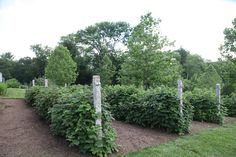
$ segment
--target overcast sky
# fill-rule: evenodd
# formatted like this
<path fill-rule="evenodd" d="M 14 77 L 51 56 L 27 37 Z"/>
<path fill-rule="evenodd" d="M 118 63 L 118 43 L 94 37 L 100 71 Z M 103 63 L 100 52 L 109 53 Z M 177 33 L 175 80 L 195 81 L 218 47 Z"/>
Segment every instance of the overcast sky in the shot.
<path fill-rule="evenodd" d="M 17 59 L 21 57 L 30 56 L 34 55 L 30 49 L 30 45 L 35 44 L 41 44 L 53 47 L 57 44 L 61 36 L 73 33 L 95 23 L 103 21 L 125 21 L 129 23 L 133 26 L 139 22 L 140 16 L 152 11 L 154 17 L 162 20 L 160 27 L 163 34 L 167 36 L 170 41 L 176 40 L 175 45 L 177 49 L 181 46 L 193 53 L 197 53 L 206 59 L 215 60 L 220 57 L 219 46 L 223 43 L 224 39 L 223 30 L 227 27 L 231 27 L 231 22 L 236 16 L 236 0 L 82 0 L 0 0 L 0 54 L 4 52 L 12 52 Z"/>

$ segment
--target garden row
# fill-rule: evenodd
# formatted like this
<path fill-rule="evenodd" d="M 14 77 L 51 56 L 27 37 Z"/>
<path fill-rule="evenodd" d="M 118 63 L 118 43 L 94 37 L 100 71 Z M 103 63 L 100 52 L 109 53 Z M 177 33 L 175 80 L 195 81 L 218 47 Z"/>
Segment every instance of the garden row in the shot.
<path fill-rule="evenodd" d="M 107 87 L 105 90 L 107 94 L 106 101 L 110 104 L 110 108 L 111 112 L 115 119 L 131 123 L 140 125 L 145 127 L 160 128 L 165 130 L 169 132 L 182 133 L 188 132 L 192 120 L 211 122 L 221 124 L 223 123 L 223 119 L 226 113 L 226 109 L 222 104 L 218 104 L 216 100 L 216 96 L 214 92 L 206 89 L 196 89 L 191 92 L 185 92 L 183 100 L 183 114 L 181 114 L 180 109 L 180 101 L 177 95 L 177 89 L 174 89 L 163 87 L 148 90 L 138 89 L 133 86 L 114 86 L 112 87 Z"/>
<path fill-rule="evenodd" d="M 82 153 L 84 152 L 99 156 L 103 156 L 116 151 L 116 143 L 115 145 L 116 134 L 111 125 L 112 120 L 112 116 L 118 120 L 147 127 L 158 128 L 166 131 L 176 133 L 188 133 L 192 119 L 200 121 L 204 121 L 222 124 L 223 122 L 223 118 L 226 112 L 224 105 L 216 103 L 215 92 L 204 89 L 195 89 L 193 92 L 184 92 L 182 115 L 180 111 L 180 101 L 177 95 L 177 89 L 173 89 L 164 87 L 146 90 L 132 86 L 118 86 L 108 86 L 103 88 L 102 93 L 102 138 L 99 138 L 98 134 L 99 127 L 95 124 L 96 120 L 100 115 L 96 114 L 93 104 L 92 88 L 88 86 L 72 86 L 67 88 L 51 87 L 46 88 L 36 86 L 27 90 L 26 97 L 28 104 L 32 105 L 36 112 L 50 123 L 51 130 L 56 135 L 63 136 L 73 145 L 78 146 Z M 224 99 L 230 110 L 230 115 L 235 116 L 236 101 L 232 96 Z"/>
<path fill-rule="evenodd" d="M 31 88 L 26 91 L 26 99 L 27 103 L 31 105 L 36 111 L 39 115 L 49 122 L 52 132 L 56 135 L 65 137 L 67 141 L 69 141 L 71 146 L 77 146 L 81 152 L 85 153 L 89 153 L 98 156 L 104 156 L 117 150 L 115 142 L 116 136 L 115 132 L 111 126 L 112 118 L 110 112 L 108 111 L 105 102 L 103 105 L 102 115 L 97 115 L 93 106 L 93 100 L 92 89 L 87 86 L 74 86 L 67 88 L 51 87 L 47 88 L 35 86 Z M 96 119 L 100 116 L 102 117 L 102 137 L 99 137 L 97 133 L 101 129 L 95 123 Z"/>

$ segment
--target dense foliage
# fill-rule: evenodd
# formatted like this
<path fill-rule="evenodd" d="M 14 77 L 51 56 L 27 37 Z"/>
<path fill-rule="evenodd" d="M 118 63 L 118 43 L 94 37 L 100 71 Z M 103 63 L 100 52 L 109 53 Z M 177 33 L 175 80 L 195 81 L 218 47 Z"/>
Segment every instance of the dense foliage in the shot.
<path fill-rule="evenodd" d="M 225 28 L 224 33 L 224 43 L 225 44 L 221 45 L 220 50 L 221 48 L 222 55 L 229 59 L 234 59 L 235 61 L 236 45 L 235 43 L 236 39 L 236 18 L 234 18 L 232 22 L 232 27 L 230 28 Z"/>
<path fill-rule="evenodd" d="M 8 88 L 19 88 L 21 84 L 20 83 L 19 81 L 13 78 L 14 79 L 10 79 L 5 82 L 6 83 Z"/>
<path fill-rule="evenodd" d="M 55 88 L 41 88 L 35 97 L 34 107 L 38 114 L 45 119 L 50 122 L 51 117 L 51 113 L 50 115 L 49 111 L 53 106 L 54 105 L 58 103 L 58 99 L 60 96 L 60 90 L 58 88 L 54 87 Z"/>
<path fill-rule="evenodd" d="M 186 96 L 187 99 L 194 108 L 194 110 L 193 119 L 199 121 L 203 121 L 216 123 L 221 124 L 223 123 L 223 119 L 226 113 L 225 109 L 222 104 L 218 104 L 216 101 L 216 97 L 214 92 L 210 90 L 204 89 L 199 89 L 195 88 L 192 92 L 186 92 L 185 96 Z"/>
<path fill-rule="evenodd" d="M 227 109 L 227 115 L 229 116 L 236 117 L 236 94 L 234 93 L 230 94 L 229 96 L 225 96 L 222 100 L 224 105 Z"/>
<path fill-rule="evenodd" d="M 103 103 L 102 114 L 102 136 L 100 139 L 97 135 L 99 127 L 95 125 L 95 120 L 99 115 L 95 113 L 95 110 L 92 103 L 92 91 L 90 87 L 84 86 L 73 86 L 69 88 L 45 88 L 36 86 L 31 88 L 27 90 L 26 95 L 26 99 L 29 104 L 31 104 L 38 113 L 51 124 L 51 129 L 55 135 L 59 135 L 65 137 L 69 141 L 71 145 L 77 146 L 81 152 L 90 153 L 97 156 L 104 156 L 117 150 L 115 142 L 116 136 L 115 132 L 111 126 L 111 122 L 112 118 L 109 112 L 105 103 Z"/>
<path fill-rule="evenodd" d="M 0 95 L 5 95 L 6 93 L 7 88 L 7 84 L 3 83 L 0 83 Z"/>
<path fill-rule="evenodd" d="M 50 79 L 58 85 L 62 85 L 74 83 L 74 82 L 76 78 L 76 64 L 72 59 L 68 50 L 63 46 L 57 46 L 54 51 L 50 57 L 48 61 L 48 64 L 45 70 L 45 73 L 46 77 Z"/>
<path fill-rule="evenodd" d="M 197 79 L 196 78 L 196 83 L 197 87 L 202 88 L 210 88 L 214 89 L 216 85 L 216 84 L 220 84 L 222 83 L 222 79 L 221 78 L 217 72 L 213 65 L 209 65 L 205 70 L 205 72 L 201 74 L 200 73 Z"/>
<path fill-rule="evenodd" d="M 168 85 L 173 85 L 180 76 L 180 66 L 174 58 L 173 54 L 171 53 L 164 52 L 164 48 L 171 45 L 166 38 L 166 37 L 161 35 L 159 28 L 160 20 L 152 17 L 151 12 L 141 17 L 140 23 L 134 28 L 128 41 L 128 47 L 129 51 L 123 64 L 122 63 L 121 76 L 121 80 L 122 84 L 134 84 L 137 86 L 141 86 L 147 89 L 148 88 L 163 84 Z"/>
<path fill-rule="evenodd" d="M 183 111 L 184 111 L 183 118 L 181 115 L 179 109 L 179 100 L 176 95 L 172 90 L 166 90 L 168 89 L 163 90 L 157 89 L 159 90 L 151 90 L 145 91 L 142 89 L 138 89 L 133 86 L 115 86 L 113 87 L 106 87 L 106 101 L 109 103 L 112 113 L 116 119 L 143 126 L 148 127 L 156 128 L 160 128 L 168 131 L 169 132 L 184 133 L 189 131 L 189 127 L 192 119 L 192 108 L 189 103 L 185 103 Z"/>
<path fill-rule="evenodd" d="M 140 21 L 136 26 L 132 27 L 126 22 L 110 22 L 108 21 L 96 23 L 78 31 L 61 37 L 59 44 L 67 48 L 77 68 L 76 72 L 77 74 L 75 84 L 91 84 L 92 75 L 97 74 L 101 76 L 102 85 L 117 84 L 134 84 L 138 86 L 144 86 L 145 88 L 154 87 L 161 85 L 170 86 L 174 85 L 177 79 L 181 76 L 185 84 L 185 90 L 192 90 L 196 87 L 202 86 L 213 87 L 216 80 L 219 84 L 219 77 L 217 75 L 210 75 L 207 71 L 209 65 L 213 65 L 221 79 L 222 85 L 222 95 L 228 95 L 236 90 L 235 54 L 235 19 L 233 20 L 232 27 L 226 28 L 224 32 L 225 40 L 221 48 L 222 56 L 226 59 L 213 62 L 205 60 L 201 56 L 193 54 L 183 48 L 172 51 L 168 51 L 172 45 L 161 32 L 160 25 L 162 21 L 149 13 L 141 17 Z M 52 48 L 39 44 L 31 45 L 31 50 L 35 53 L 35 57 L 25 57 L 18 60 L 14 60 L 14 56 L 9 52 L 3 52 L 0 56 L 0 70 L 6 80 L 16 78 L 21 84 L 30 83 L 35 78 L 45 77 L 45 68 L 48 64 L 48 59 L 53 52 Z M 66 65 L 65 63 L 62 67 Z"/>

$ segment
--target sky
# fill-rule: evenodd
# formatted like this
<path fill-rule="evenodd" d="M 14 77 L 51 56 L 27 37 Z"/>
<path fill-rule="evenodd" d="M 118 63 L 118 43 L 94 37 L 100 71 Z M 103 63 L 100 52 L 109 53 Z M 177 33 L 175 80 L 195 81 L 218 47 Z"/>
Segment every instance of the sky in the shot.
<path fill-rule="evenodd" d="M 47 45 L 51 47 L 55 47 L 60 39 L 60 37 L 68 34 L 77 32 L 78 30 L 83 29 L 98 22 L 107 21 L 117 22 L 118 21 L 124 21 L 130 23 L 132 27 L 139 23 L 140 16 L 152 11 L 153 17 L 162 19 L 160 26 L 162 34 L 166 36 L 171 41 L 175 41 L 175 46 L 171 49 L 177 49 L 183 47 L 192 53 L 201 55 L 203 58 L 214 61 L 221 56 L 218 49 L 224 41 L 224 36 L 223 32 L 226 27 L 232 27 L 232 21 L 236 16 L 236 0 L 0 0 L 0 54 L 6 52 L 12 52 L 16 59 L 28 56 L 33 57 L 34 53 L 30 49 L 30 45 L 37 44 Z"/>

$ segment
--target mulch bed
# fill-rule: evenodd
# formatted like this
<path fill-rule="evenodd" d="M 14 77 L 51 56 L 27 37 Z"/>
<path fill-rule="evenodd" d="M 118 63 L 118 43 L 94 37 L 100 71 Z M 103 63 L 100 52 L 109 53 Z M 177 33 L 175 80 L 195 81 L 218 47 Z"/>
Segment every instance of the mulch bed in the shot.
<path fill-rule="evenodd" d="M 5 107 L 0 111 L 0 157 L 84 157 L 88 155 L 81 154 L 77 148 L 69 147 L 67 142 L 63 138 L 56 137 L 51 134 L 49 126 L 33 111 L 33 109 L 25 104 L 24 100 L 18 99 L 0 99 L 0 104 L 4 104 Z M 169 134 L 156 129 L 152 129 L 140 127 L 141 126 L 132 125 L 117 121 L 113 121 L 113 127 L 116 129 L 118 138 L 117 139 L 117 143 L 119 146 L 119 153 L 111 155 L 113 156 L 130 152 L 136 151 L 149 146 L 156 145 L 178 138 L 178 135 L 174 134 Z M 199 122 L 193 122 L 191 128 L 191 134 L 202 131 L 208 128 L 218 127 L 218 125 L 209 123 Z M 231 123 L 236 122 L 236 118 L 228 118 L 224 118 L 226 123 Z"/>

